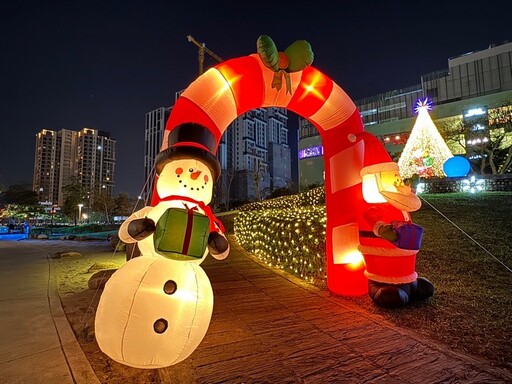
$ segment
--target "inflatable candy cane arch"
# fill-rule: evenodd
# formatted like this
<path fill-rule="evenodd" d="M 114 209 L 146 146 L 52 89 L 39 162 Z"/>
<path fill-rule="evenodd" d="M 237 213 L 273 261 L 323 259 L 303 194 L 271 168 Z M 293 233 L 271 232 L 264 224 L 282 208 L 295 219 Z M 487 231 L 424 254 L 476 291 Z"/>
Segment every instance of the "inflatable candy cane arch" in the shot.
<path fill-rule="evenodd" d="M 312 60 L 309 43 L 299 40 L 279 54 L 269 37 L 261 36 L 258 42 L 258 54 L 225 61 L 204 73 L 185 90 L 175 104 L 166 126 L 162 150 L 167 146 L 168 138 L 175 128 L 185 123 L 193 122 L 208 128 L 215 137 L 217 145 L 229 124 L 237 117 L 250 110 L 263 107 L 282 107 L 294 112 L 309 120 L 319 130 L 324 148 L 327 223 L 326 234 L 327 279 L 329 290 L 344 295 L 359 295 L 367 293 L 367 280 L 363 275 L 364 265 L 358 247 L 358 207 L 362 200 L 360 170 L 363 166 L 364 144 L 356 139 L 357 134 L 363 131 L 362 121 L 355 105 L 346 93 L 328 77 L 310 65 Z M 155 192 L 152 205 L 159 203 L 160 197 Z"/>

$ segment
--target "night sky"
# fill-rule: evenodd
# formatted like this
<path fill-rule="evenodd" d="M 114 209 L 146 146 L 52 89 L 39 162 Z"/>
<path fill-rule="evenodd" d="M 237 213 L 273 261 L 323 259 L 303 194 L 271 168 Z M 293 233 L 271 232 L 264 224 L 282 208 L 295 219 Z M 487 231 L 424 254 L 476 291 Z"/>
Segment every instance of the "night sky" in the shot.
<path fill-rule="evenodd" d="M 32 184 L 35 134 L 44 128 L 55 130 L 65 129 L 78 130 L 87 127 L 109 132 L 117 140 L 116 193 L 125 192 L 136 198 L 143 186 L 144 126 L 145 113 L 157 108 L 173 105 L 175 92 L 186 88 L 198 75 L 197 48 L 185 38 L 190 34 L 225 60 L 256 53 L 256 39 L 263 34 L 271 36 L 280 51 L 296 40 L 309 40 L 315 55 L 314 66 L 333 79 L 355 100 L 387 91 L 418 84 L 422 74 L 447 68 L 447 58 L 473 51 L 487 49 L 492 42 L 498 44 L 512 39 L 511 0 L 478 2 L 474 1 L 308 1 L 302 6 L 299 1 L 150 1 L 20 1 L 2 2 L 0 9 L 0 116 L 1 120 L 0 185 L 2 189 L 14 184 Z M 217 63 L 206 56 L 206 68 Z M 297 121 L 290 121 L 289 127 L 297 126 Z"/>

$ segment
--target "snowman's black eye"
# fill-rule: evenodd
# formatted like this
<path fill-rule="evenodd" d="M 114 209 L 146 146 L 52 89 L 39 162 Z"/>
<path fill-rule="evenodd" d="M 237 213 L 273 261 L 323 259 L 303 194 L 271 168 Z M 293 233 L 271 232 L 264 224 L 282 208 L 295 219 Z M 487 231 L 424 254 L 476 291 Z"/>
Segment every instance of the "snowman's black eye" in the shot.
<path fill-rule="evenodd" d="M 189 168 L 189 172 L 193 173 L 191 172 L 193 172 L 193 168 Z"/>

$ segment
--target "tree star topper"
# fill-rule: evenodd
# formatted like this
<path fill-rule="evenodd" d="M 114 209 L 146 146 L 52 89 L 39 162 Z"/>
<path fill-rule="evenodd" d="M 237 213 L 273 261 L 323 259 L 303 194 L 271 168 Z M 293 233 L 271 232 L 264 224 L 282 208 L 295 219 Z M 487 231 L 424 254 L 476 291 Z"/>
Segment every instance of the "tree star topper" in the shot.
<path fill-rule="evenodd" d="M 430 99 L 426 98 L 417 100 L 416 103 L 414 110 L 415 113 L 419 113 L 421 111 L 420 110 L 424 109 L 428 111 L 431 111 L 432 109 L 432 102 Z"/>

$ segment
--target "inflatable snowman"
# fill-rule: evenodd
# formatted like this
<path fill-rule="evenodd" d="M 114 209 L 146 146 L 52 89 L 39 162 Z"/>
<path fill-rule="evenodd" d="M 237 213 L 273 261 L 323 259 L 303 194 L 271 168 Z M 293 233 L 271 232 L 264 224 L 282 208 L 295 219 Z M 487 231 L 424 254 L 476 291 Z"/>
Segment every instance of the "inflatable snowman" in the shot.
<path fill-rule="evenodd" d="M 422 300 L 432 296 L 435 288 L 430 281 L 418 275 L 415 270 L 416 256 L 420 248 L 424 229 L 412 222 L 410 213 L 421 208 L 421 202 L 409 186 L 405 185 L 399 173 L 398 165 L 392 161 L 388 153 L 376 137 L 366 132 L 357 135 L 364 143 L 364 166 L 361 170 L 363 201 L 359 219 L 360 243 L 359 249 L 363 255 L 365 263 L 365 275 L 369 281 L 369 296 L 379 306 L 391 308 L 401 307 L 413 300 Z"/>
<path fill-rule="evenodd" d="M 119 231 L 120 240 L 127 243 L 137 242 L 142 256 L 130 260 L 111 276 L 106 285 L 99 302 L 95 323 L 96 338 L 102 351 L 116 361 L 133 367 L 153 369 L 173 365 L 187 358 L 197 347 L 205 335 L 209 325 L 213 308 L 213 293 L 208 277 L 200 265 L 209 253 L 217 259 L 222 260 L 229 254 L 229 247 L 222 224 L 216 219 L 208 205 L 212 198 L 213 184 L 220 174 L 220 166 L 212 151 L 216 140 L 208 129 L 196 123 L 186 123 L 172 129 L 168 138 L 168 148 L 157 155 L 155 167 L 158 178 L 156 182 L 157 204 L 143 208 L 133 214 L 124 222 Z"/>

